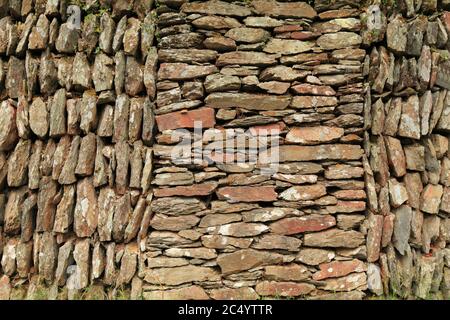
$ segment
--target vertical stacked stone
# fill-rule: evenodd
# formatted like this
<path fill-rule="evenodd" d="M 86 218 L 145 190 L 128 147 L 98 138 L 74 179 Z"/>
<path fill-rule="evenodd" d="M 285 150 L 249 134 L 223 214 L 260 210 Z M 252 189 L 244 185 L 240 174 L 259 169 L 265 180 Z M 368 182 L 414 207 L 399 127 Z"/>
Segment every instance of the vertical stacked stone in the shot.
<path fill-rule="evenodd" d="M 425 1 L 415 6 L 412 1 L 401 1 L 396 8 L 371 6 L 365 16 L 364 41 L 371 47 L 366 60 L 369 86 L 366 119 L 368 134 L 366 144 L 367 164 L 365 174 L 369 208 L 367 250 L 369 289 L 376 294 L 392 294 L 405 298 L 448 297 L 450 282 L 447 244 L 449 240 L 449 158 L 450 102 L 448 92 L 450 85 L 448 56 L 450 23 L 450 13 L 444 11 L 437 15 L 431 14 L 444 8 L 435 1 Z"/>
<path fill-rule="evenodd" d="M 365 261 L 367 256 L 363 223 L 366 209 L 362 144 L 364 136 L 364 90 L 363 63 L 366 53 L 361 47 L 359 9 L 340 1 L 330 4 L 319 0 L 315 9 L 304 1 L 278 2 L 270 0 L 231 3 L 219 1 L 160 1 L 158 8 L 158 58 L 159 62 L 155 113 L 158 132 L 155 138 L 152 216 L 146 245 L 143 296 L 149 299 L 173 298 L 254 299 L 259 297 L 334 298 L 362 298 L 367 287 Z M 227 142 L 236 146 L 253 145 L 263 131 L 271 129 L 278 133 L 269 140 L 269 152 L 257 153 L 258 161 L 241 163 L 222 161 L 239 158 L 239 152 L 220 150 Z M 279 154 L 279 170 L 270 174 L 263 172 L 270 152 Z M 186 154 L 179 151 L 180 141 L 188 141 Z M 196 121 L 202 125 L 201 130 L 194 129 Z M 201 153 L 202 149 L 213 153 Z"/>
<path fill-rule="evenodd" d="M 129 288 L 132 283 L 138 289 L 141 281 L 136 277 L 139 251 L 138 240 L 146 235 L 150 212 L 148 183 L 151 172 L 151 143 L 153 136 L 153 113 L 152 104 L 155 94 L 156 49 L 153 45 L 155 24 L 152 1 L 91 1 L 23 1 L 8 2 L 0 20 L 1 55 L 0 156 L 0 208 L 2 292 L 10 292 L 10 298 L 38 297 L 61 298 L 88 297 L 93 291 L 99 297 L 114 296 L 115 288 Z M 77 17 L 70 5 L 81 5 L 81 26 L 73 25 Z"/>

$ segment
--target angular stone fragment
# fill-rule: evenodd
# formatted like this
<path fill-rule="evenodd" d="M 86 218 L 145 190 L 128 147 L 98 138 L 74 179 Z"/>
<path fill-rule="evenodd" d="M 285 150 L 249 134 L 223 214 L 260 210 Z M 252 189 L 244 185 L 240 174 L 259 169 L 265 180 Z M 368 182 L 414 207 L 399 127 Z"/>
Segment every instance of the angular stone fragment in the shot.
<path fill-rule="evenodd" d="M 109 58 L 107 55 L 103 54 L 96 55 L 94 64 L 92 72 L 92 78 L 96 91 L 98 92 L 112 89 L 113 80 L 114 78 L 112 66 L 113 64 L 113 59 Z"/>
<path fill-rule="evenodd" d="M 235 76 L 226 75 L 218 74 L 213 74 L 207 76 L 204 83 L 206 92 L 211 93 L 209 92 L 226 91 L 239 90 L 241 85 L 241 81 L 239 77 Z"/>
<path fill-rule="evenodd" d="M 275 17 L 282 18 L 308 18 L 313 19 L 316 15 L 315 10 L 308 4 L 304 2 L 297 2 L 293 3 L 285 2 L 279 2 L 272 0 L 259 0 L 251 2 L 254 9 L 259 15 Z"/>
<path fill-rule="evenodd" d="M 78 161 L 79 151 L 81 140 L 79 136 L 75 136 L 72 140 L 68 154 L 65 161 L 58 179 L 58 182 L 63 185 L 71 184 L 76 182 L 75 171 Z"/>
<path fill-rule="evenodd" d="M 0 151 L 6 151 L 12 149 L 15 145 L 18 138 L 18 133 L 16 123 L 16 110 L 10 102 L 6 100 L 1 103 L 0 108 Z"/>
<path fill-rule="evenodd" d="M 183 63 L 162 63 L 158 71 L 158 80 L 186 80 L 203 77 L 218 71 L 214 65 L 204 65 L 202 66 L 190 65 Z"/>
<path fill-rule="evenodd" d="M 217 300 L 255 300 L 259 298 L 258 294 L 252 288 L 248 287 L 244 287 L 240 288 L 225 288 L 215 289 L 211 290 L 210 295 L 212 299 Z"/>
<path fill-rule="evenodd" d="M 420 201 L 420 210 L 430 214 L 438 214 L 441 200 L 443 193 L 443 187 L 440 185 L 436 185 L 428 184 L 423 190 L 421 194 Z"/>
<path fill-rule="evenodd" d="M 89 88 L 91 84 L 91 72 L 89 64 L 86 55 L 83 53 L 76 53 L 75 57 L 73 61 L 72 82 L 74 87 L 79 90 L 84 90 Z"/>
<path fill-rule="evenodd" d="M 114 112 L 114 121 L 113 142 L 125 141 L 128 140 L 128 135 L 129 127 L 128 129 L 129 121 L 129 114 L 130 100 L 126 94 L 122 94 L 117 97 Z"/>
<path fill-rule="evenodd" d="M 238 28 L 233 28 L 228 31 L 225 35 L 225 36 L 230 38 L 238 42 L 249 43 L 257 43 L 266 41 L 270 36 L 269 32 L 263 29 L 240 27 Z"/>
<path fill-rule="evenodd" d="M 312 42 L 296 40 L 284 39 L 280 39 L 272 38 L 266 45 L 262 51 L 273 54 L 278 54 L 289 55 L 301 53 L 309 51 L 314 47 L 314 43 Z"/>
<path fill-rule="evenodd" d="M 73 53 L 77 50 L 79 37 L 79 33 L 77 29 L 71 28 L 71 26 L 67 23 L 63 23 L 60 27 L 58 37 L 56 41 L 56 49 L 58 52 L 67 53 Z"/>
<path fill-rule="evenodd" d="M 31 50 L 44 50 L 47 46 L 49 26 L 50 23 L 45 15 L 41 14 L 43 15 L 40 15 L 35 26 L 33 27 L 28 39 L 29 43 L 28 44 L 28 48 Z"/>
<path fill-rule="evenodd" d="M 318 231 L 324 230 L 336 225 L 336 220 L 331 216 L 312 215 L 308 215 L 303 217 L 287 218 L 277 221 L 271 224 L 270 227 L 271 232 L 278 234 L 287 235 L 298 234 L 298 233 Z"/>
<path fill-rule="evenodd" d="M 365 237 L 362 233 L 355 231 L 345 231 L 334 228 L 334 229 L 307 234 L 305 234 L 304 239 L 304 245 L 307 246 L 317 247 L 346 248 L 356 248 L 365 242 Z"/>
<path fill-rule="evenodd" d="M 13 152 L 10 156 L 8 160 L 8 167 L 7 180 L 8 186 L 13 187 L 18 187 L 23 185 L 27 183 L 28 175 L 28 166 L 29 158 L 31 150 L 31 140 L 20 140 L 16 146 Z"/>
<path fill-rule="evenodd" d="M 191 111 L 187 111 L 175 112 L 157 116 L 155 117 L 158 128 L 161 131 L 180 128 L 193 128 L 195 122 L 201 122 L 203 128 L 212 128 L 215 124 L 214 109 L 210 108 L 201 108 L 196 110 Z"/>
<path fill-rule="evenodd" d="M 125 246 L 124 253 L 122 257 L 118 276 L 116 282 L 117 285 L 125 285 L 131 282 L 132 279 L 135 274 L 137 267 L 138 261 L 138 249 L 137 244 L 133 243 L 134 244 L 128 244 Z"/>
<path fill-rule="evenodd" d="M 271 149 L 266 153 L 260 153 L 259 158 L 262 163 L 267 163 L 267 153 L 270 154 L 274 152 L 278 152 L 280 162 L 299 161 L 328 160 L 357 160 L 362 157 L 363 151 L 360 146 L 354 145 L 335 144 L 331 145 L 307 146 L 300 146 L 286 145 Z"/>
<path fill-rule="evenodd" d="M 232 253 L 226 254 L 222 254 L 217 258 L 217 262 L 221 269 L 223 275 L 231 274 L 247 270 L 258 267 L 258 266 L 276 264 L 283 262 L 283 255 L 266 251 L 261 251 L 250 249 L 244 249 Z"/>
<path fill-rule="evenodd" d="M 41 240 L 39 243 L 39 251 L 38 255 L 39 259 L 38 269 L 39 271 L 39 275 L 48 281 L 53 281 L 54 277 L 54 273 L 56 266 L 57 261 L 56 261 L 58 253 L 58 249 L 55 237 L 49 232 L 43 232 Z"/>
<path fill-rule="evenodd" d="M 220 280 L 220 275 L 214 269 L 206 267 L 195 266 L 191 265 L 192 266 L 186 266 L 170 268 L 149 269 L 145 275 L 145 281 L 152 284 L 162 285 L 179 285 L 184 283 L 195 282 L 212 281 L 216 281 Z"/>
<path fill-rule="evenodd" d="M 288 201 L 292 201 L 313 200 L 319 198 L 326 195 L 326 187 L 321 184 L 314 184 L 316 185 L 300 186 L 295 186 L 288 189 L 284 191 L 280 194 L 280 198 Z"/>
<path fill-rule="evenodd" d="M 393 179 L 389 179 L 389 188 L 390 202 L 392 206 L 397 207 L 398 207 L 408 200 L 408 196 L 407 191 L 403 183 L 397 181 L 396 179 L 392 178 Z"/>
<path fill-rule="evenodd" d="M 48 112 L 47 106 L 43 100 L 39 97 L 34 99 L 30 107 L 29 112 L 29 117 L 30 127 L 33 133 L 37 135 L 38 137 L 43 138 L 47 135 L 49 127 L 48 118 L 49 117 Z"/>
<path fill-rule="evenodd" d="M 56 210 L 55 198 L 57 194 L 58 190 L 58 184 L 49 177 L 45 176 L 41 178 L 39 185 L 39 191 L 37 203 L 38 210 L 36 220 L 36 231 L 51 231 L 53 227 Z"/>
<path fill-rule="evenodd" d="M 336 127 L 316 126 L 312 127 L 295 127 L 290 130 L 286 136 L 286 142 L 303 144 L 306 145 L 312 145 L 335 141 L 344 135 L 344 129 Z"/>
<path fill-rule="evenodd" d="M 392 50 L 396 53 L 400 54 L 405 52 L 407 48 L 407 35 L 408 31 L 406 22 L 401 15 L 397 15 L 387 26 L 386 37 L 388 48 Z"/>
<path fill-rule="evenodd" d="M 221 54 L 218 58 L 216 62 L 216 66 L 238 65 L 240 64 L 244 65 L 259 66 L 266 66 L 273 65 L 277 63 L 277 55 L 260 52 L 244 51 L 235 51 Z"/>
<path fill-rule="evenodd" d="M 361 44 L 362 40 L 361 36 L 355 33 L 349 32 L 338 32 L 322 35 L 317 41 L 317 43 L 322 49 L 327 50 L 341 49 L 353 46 L 357 46 Z"/>
<path fill-rule="evenodd" d="M 289 282 L 262 281 L 257 284 L 255 289 L 258 294 L 262 296 L 272 296 L 291 297 L 302 296 L 306 295 L 315 289 L 315 288 L 312 284 Z"/>
<path fill-rule="evenodd" d="M 409 97 L 407 101 L 402 104 L 402 113 L 399 126 L 398 135 L 403 137 L 415 139 L 420 139 L 421 135 L 420 124 L 419 101 L 418 97 L 415 95 Z"/>
<path fill-rule="evenodd" d="M 193 215 L 185 215 L 177 217 L 170 217 L 159 214 L 156 214 L 152 219 L 150 223 L 151 227 L 157 230 L 179 231 L 183 230 L 188 229 L 196 225 L 200 220 L 199 218 Z"/>
<path fill-rule="evenodd" d="M 410 236 L 412 213 L 412 211 L 410 207 L 403 205 L 394 212 L 395 216 L 394 225 L 393 237 L 392 242 L 395 247 L 401 255 L 405 255 L 408 245 L 408 241 Z"/>
<path fill-rule="evenodd" d="M 165 300 L 163 299 L 170 300 L 206 300 L 210 299 L 202 287 L 195 285 L 196 286 L 191 286 L 174 289 L 166 290 L 144 291 L 143 296 L 145 300 Z M 232 289 L 223 289 L 226 290 L 234 290 Z M 232 294 L 233 298 L 236 295 Z M 220 294 L 219 297 L 223 297 Z"/>
<path fill-rule="evenodd" d="M 98 209 L 97 196 L 93 184 L 92 178 L 85 178 L 77 183 L 77 191 L 76 204 L 74 214 L 74 230 L 78 237 L 87 237 L 91 236 L 97 227 L 98 221 Z"/>
<path fill-rule="evenodd" d="M 320 270 L 314 274 L 312 278 L 315 280 L 323 280 L 329 278 L 334 278 L 344 276 L 354 272 L 364 272 L 368 270 L 364 262 L 355 259 L 348 261 L 335 261 L 330 263 L 320 264 Z"/>
<path fill-rule="evenodd" d="M 339 291 L 350 291 L 358 289 L 364 290 L 367 289 L 367 278 L 366 273 L 354 273 L 347 276 L 339 278 L 325 280 L 323 281 L 325 285 L 321 289 L 334 292 Z"/>
<path fill-rule="evenodd" d="M 62 233 L 66 233 L 69 231 L 69 227 L 72 225 L 75 205 L 75 199 L 76 189 L 75 185 L 67 185 L 69 186 L 64 186 L 63 195 L 57 207 L 56 211 L 55 220 L 53 228 L 53 232 Z"/>
<path fill-rule="evenodd" d="M 286 95 L 284 96 L 264 95 L 260 94 L 238 93 L 230 93 L 212 93 L 205 99 L 205 103 L 210 106 L 214 108 L 231 108 L 233 107 L 259 111 L 268 110 L 278 110 L 285 109 L 289 104 L 291 100 L 291 97 Z"/>
<path fill-rule="evenodd" d="M 138 61 L 133 57 L 129 56 L 126 58 L 125 81 L 125 89 L 126 93 L 130 96 L 137 96 L 140 92 L 144 90 L 145 86 L 144 85 L 144 69 L 142 65 L 138 63 Z"/>
<path fill-rule="evenodd" d="M 220 188 L 217 192 L 218 197 L 222 200 L 226 200 L 231 203 L 236 202 L 242 202 L 275 201 L 277 198 L 277 193 L 275 192 L 273 187 L 267 186 L 263 186 L 259 187 L 255 186 L 256 187 L 228 187 Z"/>

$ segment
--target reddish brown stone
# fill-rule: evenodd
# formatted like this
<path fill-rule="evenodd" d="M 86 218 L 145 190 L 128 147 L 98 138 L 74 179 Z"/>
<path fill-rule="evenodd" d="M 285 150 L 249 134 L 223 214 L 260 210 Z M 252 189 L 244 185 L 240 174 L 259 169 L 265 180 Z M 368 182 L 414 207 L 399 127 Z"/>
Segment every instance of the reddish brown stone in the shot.
<path fill-rule="evenodd" d="M 155 189 L 154 192 L 154 196 L 157 197 L 184 196 L 188 197 L 193 196 L 205 196 L 211 194 L 216 188 L 218 184 L 212 183 L 205 183 L 203 184 L 196 184 L 188 186 L 178 186 L 173 188 Z"/>
<path fill-rule="evenodd" d="M 201 108 L 196 110 L 190 111 L 183 111 L 170 113 L 162 115 L 156 116 L 156 120 L 159 130 L 161 131 L 180 128 L 194 128 L 194 122 L 201 122 L 202 128 L 209 128 L 214 127 L 215 123 L 215 118 L 214 109 L 208 108 Z"/>
<path fill-rule="evenodd" d="M 325 185 L 319 184 L 314 184 L 316 185 L 295 186 L 288 189 L 284 191 L 280 194 L 280 198 L 289 201 L 293 201 L 312 200 L 317 199 L 327 194 Z"/>
<path fill-rule="evenodd" d="M 339 190 L 335 192 L 332 195 L 339 199 L 346 200 L 353 200 L 366 199 L 366 192 L 363 190 Z"/>
<path fill-rule="evenodd" d="M 303 30 L 303 27 L 300 25 L 284 25 L 282 26 L 281 26 L 274 28 L 274 32 L 276 33 L 280 33 L 289 32 L 299 31 Z"/>
<path fill-rule="evenodd" d="M 335 261 L 328 263 L 322 264 L 319 266 L 320 270 L 312 275 L 313 280 L 321 280 L 329 278 L 333 278 L 345 276 L 351 273 L 356 272 L 363 272 L 367 270 L 367 267 L 365 263 L 356 259 L 349 261 Z"/>
<path fill-rule="evenodd" d="M 257 293 L 255 292 L 253 288 L 245 287 L 241 287 L 243 288 L 225 288 L 215 289 L 211 290 L 210 295 L 212 299 L 217 300 L 257 300 L 259 297 Z"/>
<path fill-rule="evenodd" d="M 309 293 L 315 289 L 314 285 L 304 283 L 286 282 L 265 281 L 257 284 L 256 287 L 256 291 L 259 295 L 266 296 L 272 296 L 293 297 L 305 295 Z"/>
<path fill-rule="evenodd" d="M 393 214 L 388 214 L 390 215 L 384 216 L 384 219 L 382 229 L 381 246 L 382 248 L 386 247 L 389 243 L 391 243 L 393 231 L 394 229 L 394 223 L 395 215 Z"/>
<path fill-rule="evenodd" d="M 368 220 L 368 224 L 367 247 L 367 262 L 374 262 L 378 260 L 380 254 L 381 242 L 383 227 L 384 219 L 382 215 L 371 214 Z"/>
<path fill-rule="evenodd" d="M 275 191 L 273 186 L 260 186 L 250 187 L 245 186 L 241 187 L 225 187 L 221 188 L 216 192 L 220 200 L 226 200 L 229 202 L 256 202 L 260 201 L 269 202 L 277 200 L 277 194 Z"/>
<path fill-rule="evenodd" d="M 440 185 L 436 185 L 428 184 L 424 189 L 422 192 L 421 196 L 420 209 L 423 211 L 427 213 L 434 214 L 438 214 L 441 201 L 441 200 L 443 193 L 443 187 Z"/>
<path fill-rule="evenodd" d="M 319 231 L 324 230 L 336 225 L 336 221 L 334 217 L 329 215 L 320 215 L 314 214 L 300 217 L 286 218 L 275 222 L 270 225 L 271 232 L 278 234 L 289 235 L 307 232 Z"/>
<path fill-rule="evenodd" d="M 315 126 L 313 127 L 295 127 L 291 129 L 288 133 L 286 137 L 286 142 L 303 144 L 306 145 L 312 145 L 329 142 L 335 141 L 344 135 L 344 129 L 336 127 L 320 126 Z"/>

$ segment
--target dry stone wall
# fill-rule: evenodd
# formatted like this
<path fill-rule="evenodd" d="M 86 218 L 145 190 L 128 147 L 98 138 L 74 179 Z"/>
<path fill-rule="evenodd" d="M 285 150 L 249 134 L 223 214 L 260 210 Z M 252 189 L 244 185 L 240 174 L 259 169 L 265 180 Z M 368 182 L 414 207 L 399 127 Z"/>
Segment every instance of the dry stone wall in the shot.
<path fill-rule="evenodd" d="M 264 298 L 361 299 L 368 295 L 397 295 L 403 298 L 447 297 L 450 280 L 447 243 L 449 227 L 447 216 L 450 210 L 448 139 L 449 125 L 449 60 L 450 14 L 439 10 L 450 9 L 448 1 L 376 1 L 365 4 L 352 0 L 282 1 L 264 0 L 242 1 L 133 0 L 69 1 L 0 1 L 0 231 L 1 274 L 0 289 L 1 299 L 44 298 L 58 299 L 97 298 L 170 299 L 253 299 Z M 81 9 L 81 24 L 77 30 L 76 6 Z"/>
<path fill-rule="evenodd" d="M 365 30 L 365 41 L 372 44 L 368 57 L 369 70 L 368 77 L 371 95 L 371 108 L 367 107 L 366 121 L 369 137 L 365 146 L 369 162 L 365 162 L 369 216 L 368 220 L 367 253 L 369 284 L 375 293 L 391 292 L 403 298 L 448 298 L 450 278 L 448 242 L 450 226 L 448 217 L 450 193 L 449 184 L 450 164 L 449 160 L 450 102 L 448 92 L 450 85 L 448 56 L 450 28 L 450 12 L 438 12 L 438 1 L 425 1 L 419 6 L 410 1 L 406 1 L 395 8 L 385 6 L 383 12 L 370 13 L 365 17 L 370 21 L 379 20 L 378 29 Z M 439 9 L 448 9 L 448 3 L 444 1 L 439 4 Z"/>
<path fill-rule="evenodd" d="M 161 298 L 170 296 L 255 299 L 261 297 L 362 298 L 366 289 L 365 234 L 358 229 L 365 218 L 365 199 L 362 158 L 364 91 L 362 69 L 365 52 L 361 47 L 359 11 L 354 8 L 319 13 L 306 2 L 281 2 L 257 0 L 250 3 L 207 1 L 192 2 L 176 1 L 163 1 L 158 9 L 158 56 L 159 64 L 155 113 L 158 132 L 154 146 L 154 198 L 151 205 L 153 214 L 145 254 L 148 267 L 145 274 L 144 297 Z M 239 152 L 216 150 L 226 143 L 251 145 L 266 129 L 277 131 L 268 141 L 279 138 L 279 146 L 269 146 L 269 152 L 279 152 L 279 169 L 270 175 L 264 172 L 264 151 L 258 150 L 256 162 L 236 163 L 232 160 L 239 157 Z M 179 141 L 187 135 L 192 141 L 192 156 L 186 156 L 186 165 L 171 157 Z M 214 153 L 195 158 L 201 147 Z M 179 128 L 191 128 L 177 137 L 173 131 Z M 203 131 L 194 130 L 195 121 L 202 121 Z"/>

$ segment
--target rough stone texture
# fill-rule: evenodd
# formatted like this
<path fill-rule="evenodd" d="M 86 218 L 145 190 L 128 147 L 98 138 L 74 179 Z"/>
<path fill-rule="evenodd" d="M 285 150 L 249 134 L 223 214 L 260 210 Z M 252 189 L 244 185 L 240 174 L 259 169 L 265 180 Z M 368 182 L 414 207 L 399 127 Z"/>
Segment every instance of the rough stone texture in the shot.
<path fill-rule="evenodd" d="M 2 258 L 0 297 L 15 297 L 17 291 L 27 286 L 29 298 L 42 287 L 55 297 L 60 290 L 73 300 L 82 288 L 92 288 L 113 297 L 120 287 L 133 298 L 160 299 L 251 299 L 278 297 L 318 299 L 362 299 L 365 293 L 380 295 L 392 292 L 403 298 L 439 296 L 449 288 L 447 256 L 450 171 L 449 149 L 450 115 L 448 46 L 449 12 L 430 16 L 449 7 L 447 1 L 403 1 L 398 7 L 385 9 L 385 1 L 370 8 L 359 8 L 359 1 L 291 1 L 255 0 L 250 2 L 208 1 L 100 1 L 100 6 L 82 0 L 83 20 L 80 30 L 70 28 L 65 20 L 65 1 L 10 1 L 0 22 L 0 80 L 2 96 L 0 107 L 0 203 Z M 46 283 L 37 283 L 38 274 Z"/>

